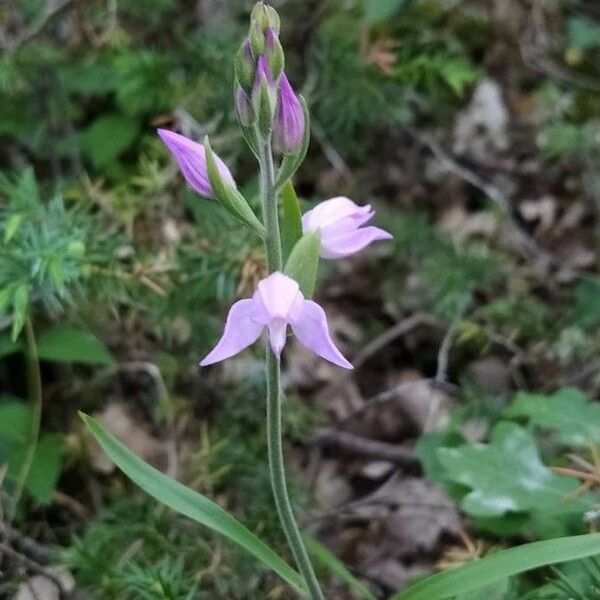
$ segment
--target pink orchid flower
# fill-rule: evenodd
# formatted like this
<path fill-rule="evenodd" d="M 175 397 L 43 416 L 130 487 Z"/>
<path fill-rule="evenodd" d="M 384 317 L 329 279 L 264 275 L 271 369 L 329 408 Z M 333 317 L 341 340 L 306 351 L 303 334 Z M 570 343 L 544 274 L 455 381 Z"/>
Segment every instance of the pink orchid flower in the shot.
<path fill-rule="evenodd" d="M 302 218 L 303 233 L 314 232 L 320 232 L 322 249 L 321 256 L 326 259 L 335 259 L 345 257 L 363 249 L 374 241 L 392 239 L 392 235 L 384 230 L 374 226 L 360 227 L 376 214 L 370 205 L 359 206 L 346 197 L 336 197 L 319 204 L 313 209 L 305 213 Z"/>
<path fill-rule="evenodd" d="M 201 367 L 227 359 L 237 354 L 255 342 L 260 336 L 265 327 L 268 329 L 269 343 L 275 355 L 280 356 L 286 341 L 287 325 L 291 326 L 292 330 L 301 343 L 319 356 L 343 368 L 352 369 L 352 365 L 343 357 L 331 338 L 324 310 L 315 302 L 304 298 L 296 281 L 277 271 L 259 282 L 257 289 L 252 298 L 240 300 L 232 305 L 227 318 L 223 335 L 213 350 L 200 362 Z"/>
<path fill-rule="evenodd" d="M 181 171 L 188 184 L 200 195 L 209 198 L 214 198 L 214 193 L 208 175 L 205 150 L 204 146 L 184 136 L 165 129 L 158 129 L 157 132 L 176 160 Z M 215 154 L 215 159 L 219 173 L 224 183 L 236 187 L 234 179 L 225 163 Z"/>

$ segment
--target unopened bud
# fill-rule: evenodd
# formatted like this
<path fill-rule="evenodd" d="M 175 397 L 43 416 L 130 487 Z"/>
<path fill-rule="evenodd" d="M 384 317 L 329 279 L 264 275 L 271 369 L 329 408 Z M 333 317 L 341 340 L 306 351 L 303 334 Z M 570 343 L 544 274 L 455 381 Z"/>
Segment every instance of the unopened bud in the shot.
<path fill-rule="evenodd" d="M 276 106 L 276 92 L 273 78 L 266 58 L 263 54 L 258 60 L 256 73 L 256 77 L 252 93 L 252 103 L 258 118 L 258 122 L 260 133 L 265 137 L 269 135 L 272 129 L 275 108 Z"/>
<path fill-rule="evenodd" d="M 252 21 L 250 28 L 249 37 L 253 56 L 256 58 L 264 53 L 265 49 L 266 42 L 265 37 L 265 31 L 256 21 Z"/>
<path fill-rule="evenodd" d="M 273 131 L 273 140 L 275 148 L 279 151 L 285 154 L 292 153 L 298 151 L 302 145 L 306 126 L 303 108 L 291 85 L 285 73 L 280 78 L 277 108 Z"/>
<path fill-rule="evenodd" d="M 251 45 L 249 40 L 247 37 L 242 43 L 236 54 L 234 63 L 235 77 L 237 82 L 242 88 L 248 92 L 251 90 L 255 79 L 255 61 L 252 55 Z"/>
<path fill-rule="evenodd" d="M 239 86 L 237 86 L 235 92 L 235 106 L 238 119 L 241 124 L 246 127 L 250 126 L 256 121 L 256 114 L 249 97 L 243 89 Z"/>
<path fill-rule="evenodd" d="M 265 32 L 265 53 L 274 79 L 278 80 L 284 68 L 284 52 L 276 32 L 270 25 Z"/>

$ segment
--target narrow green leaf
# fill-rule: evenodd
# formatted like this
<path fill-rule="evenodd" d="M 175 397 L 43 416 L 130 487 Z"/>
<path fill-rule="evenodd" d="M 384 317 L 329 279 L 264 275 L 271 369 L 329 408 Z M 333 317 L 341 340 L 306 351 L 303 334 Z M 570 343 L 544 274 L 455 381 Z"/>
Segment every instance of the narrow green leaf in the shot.
<path fill-rule="evenodd" d="M 102 342 L 90 333 L 72 326 L 60 324 L 48 329 L 38 337 L 38 355 L 41 360 L 60 362 L 108 365 L 114 364 L 114 359 Z"/>
<path fill-rule="evenodd" d="M 309 536 L 304 536 L 305 543 L 310 554 L 320 563 L 328 569 L 341 580 L 348 585 L 349 588 L 366 600 L 377 600 L 372 592 L 348 570 L 346 566 L 328 549 L 313 538 Z"/>
<path fill-rule="evenodd" d="M 293 248 L 297 242 L 302 236 L 302 231 L 301 212 L 298 198 L 295 192 L 292 182 L 288 179 L 281 189 L 282 207 L 282 247 L 284 260 L 286 262 Z"/>
<path fill-rule="evenodd" d="M 500 551 L 487 557 L 476 560 L 456 569 L 431 576 L 416 583 L 406 591 L 393 596 L 390 600 L 445 600 L 488 585 L 530 570 L 548 565 L 570 561 L 600 554 L 600 533 L 560 538 L 530 543 Z"/>
<path fill-rule="evenodd" d="M 221 176 L 217 165 L 215 156 L 210 145 L 208 136 L 206 136 L 204 142 L 207 170 L 209 178 L 215 197 L 222 206 L 232 214 L 257 232 L 259 236 L 264 237 L 265 233 L 265 227 L 256 216 L 248 203 L 241 193 L 233 186 L 225 182 Z"/>
<path fill-rule="evenodd" d="M 173 510 L 194 520 L 225 536 L 246 550 L 269 567 L 299 593 L 302 597 L 306 597 L 304 582 L 298 573 L 293 569 L 270 548 L 230 514 L 206 497 L 170 478 L 146 463 L 105 430 L 101 424 L 90 416 L 80 413 L 81 418 L 100 445 L 112 460 L 123 472 L 129 478 L 144 491 Z"/>
<path fill-rule="evenodd" d="M 17 232 L 23 220 L 24 216 L 22 213 L 17 213 L 10 216 L 7 220 L 5 228 L 4 242 L 8 243 Z"/>
<path fill-rule="evenodd" d="M 321 246 L 320 236 L 316 231 L 302 236 L 294 246 L 286 263 L 284 273 L 299 283 L 300 289 L 306 298 L 311 298 L 314 292 L 316 282 Z"/>
<path fill-rule="evenodd" d="M 12 341 L 16 340 L 24 325 L 26 320 L 29 306 L 29 292 L 27 284 L 23 283 L 16 288 L 13 298 L 13 307 L 14 317 L 12 331 Z"/>

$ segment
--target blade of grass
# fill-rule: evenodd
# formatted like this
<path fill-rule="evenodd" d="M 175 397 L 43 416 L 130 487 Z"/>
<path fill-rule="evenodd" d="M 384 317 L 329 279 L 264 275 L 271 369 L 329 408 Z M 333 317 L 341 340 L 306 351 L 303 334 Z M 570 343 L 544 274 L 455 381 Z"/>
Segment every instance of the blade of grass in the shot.
<path fill-rule="evenodd" d="M 584 558 L 600 554 L 600 534 L 588 534 L 535 542 L 503 550 L 484 558 L 476 560 L 456 569 L 431 576 L 416 583 L 407 590 L 394 596 L 389 600 L 445 600 L 535 568 Z"/>
<path fill-rule="evenodd" d="M 350 589 L 366 600 L 377 600 L 373 593 L 349 571 L 347 567 L 328 549 L 313 538 L 308 536 L 304 536 L 305 543 L 309 552 L 317 562 L 322 564 L 341 580 L 348 585 Z"/>
<path fill-rule="evenodd" d="M 227 537 L 253 555 L 270 568 L 291 586 L 302 597 L 306 597 L 304 583 L 300 575 L 263 542 L 225 510 L 204 496 L 167 476 L 145 462 L 114 437 L 95 419 L 80 412 L 82 420 L 105 452 L 123 473 L 144 491 L 171 509 Z"/>

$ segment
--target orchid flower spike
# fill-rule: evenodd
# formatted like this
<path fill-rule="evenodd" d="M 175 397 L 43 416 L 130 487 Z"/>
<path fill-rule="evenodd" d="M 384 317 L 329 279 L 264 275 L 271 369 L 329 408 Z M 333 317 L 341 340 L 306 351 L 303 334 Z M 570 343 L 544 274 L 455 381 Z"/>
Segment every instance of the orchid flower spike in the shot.
<path fill-rule="evenodd" d="M 285 73 L 283 73 L 280 80 L 278 102 L 273 134 L 273 139 L 275 147 L 283 153 L 291 153 L 297 151 L 302 145 L 305 129 L 305 121 L 304 112 L 299 100 L 294 91 Z"/>
<path fill-rule="evenodd" d="M 303 215 L 302 220 L 303 233 L 318 232 L 321 238 L 321 256 L 326 259 L 336 259 L 350 255 L 364 248 L 374 241 L 392 239 L 392 235 L 384 230 L 374 226 L 360 227 L 374 216 L 375 212 L 370 205 L 359 206 L 346 197 L 336 197 L 319 204 L 314 208 Z"/>
<path fill-rule="evenodd" d="M 255 342 L 260 336 L 264 328 L 268 328 L 269 340 L 273 353 L 279 357 L 285 344 L 288 324 L 302 344 L 319 356 L 343 368 L 352 369 L 352 365 L 345 359 L 334 343 L 330 335 L 324 310 L 314 301 L 306 300 L 300 291 L 298 283 L 289 277 L 279 272 L 275 272 L 259 282 L 257 289 L 251 299 L 244 299 L 234 303 L 229 312 L 223 334 L 216 346 L 200 363 L 201 367 L 227 359 L 237 354 Z"/>
<path fill-rule="evenodd" d="M 215 197 L 210 181 L 207 168 L 205 149 L 203 145 L 172 131 L 164 129 L 158 129 L 157 131 L 162 140 L 173 155 L 186 181 L 199 195 L 209 198 Z M 215 159 L 220 176 L 224 183 L 236 187 L 233 176 L 223 161 L 215 154 Z"/>

